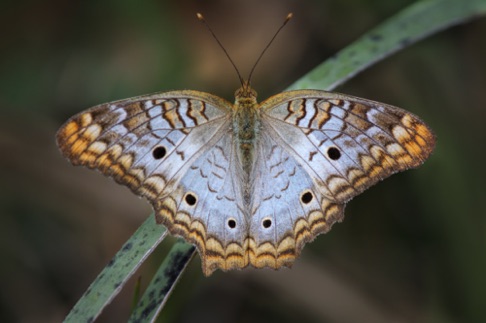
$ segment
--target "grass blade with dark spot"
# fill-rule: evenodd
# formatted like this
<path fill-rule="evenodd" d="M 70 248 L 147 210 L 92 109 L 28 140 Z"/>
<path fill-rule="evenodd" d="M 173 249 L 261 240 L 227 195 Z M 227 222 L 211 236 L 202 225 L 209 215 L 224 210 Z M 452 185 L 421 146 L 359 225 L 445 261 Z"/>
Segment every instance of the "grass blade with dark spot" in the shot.
<path fill-rule="evenodd" d="M 195 253 L 195 247 L 179 239 L 175 244 L 155 275 L 131 316 L 130 322 L 150 322 L 154 321 L 158 314 L 160 312 L 182 274 Z"/>

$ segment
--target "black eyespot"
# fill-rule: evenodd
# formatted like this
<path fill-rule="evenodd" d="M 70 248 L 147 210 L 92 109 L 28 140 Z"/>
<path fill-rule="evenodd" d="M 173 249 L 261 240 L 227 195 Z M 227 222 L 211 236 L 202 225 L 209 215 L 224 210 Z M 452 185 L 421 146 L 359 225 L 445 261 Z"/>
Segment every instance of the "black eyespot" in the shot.
<path fill-rule="evenodd" d="M 313 194 L 310 192 L 308 191 L 304 193 L 301 197 L 301 199 L 302 203 L 307 204 L 311 202 L 313 198 Z"/>
<path fill-rule="evenodd" d="M 338 160 L 341 156 L 341 152 L 335 147 L 330 147 L 327 152 L 328 155 L 330 159 L 334 160 Z"/>
<path fill-rule="evenodd" d="M 236 221 L 233 219 L 229 219 L 227 223 L 229 228 L 234 229 L 236 226 Z"/>
<path fill-rule="evenodd" d="M 187 195 L 186 193 L 185 199 L 186 203 L 191 206 L 195 205 L 197 201 L 196 197 L 193 194 L 189 193 Z"/>
<path fill-rule="evenodd" d="M 166 148 L 162 146 L 157 146 L 153 151 L 153 157 L 158 160 L 158 159 L 162 159 L 166 154 L 167 153 Z"/>
<path fill-rule="evenodd" d="M 269 228 L 272 224 L 272 223 L 271 219 L 267 219 L 263 220 L 262 224 L 264 228 Z"/>

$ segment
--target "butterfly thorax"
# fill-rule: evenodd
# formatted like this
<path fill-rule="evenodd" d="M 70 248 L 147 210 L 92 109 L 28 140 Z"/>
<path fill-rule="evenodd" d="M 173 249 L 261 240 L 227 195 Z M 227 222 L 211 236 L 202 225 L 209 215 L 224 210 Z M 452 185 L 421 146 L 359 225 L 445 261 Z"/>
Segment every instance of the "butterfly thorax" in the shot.
<path fill-rule="evenodd" d="M 235 142 L 237 149 L 237 155 L 243 170 L 246 186 L 244 190 L 244 198 L 248 205 L 250 201 L 249 190 L 250 185 L 249 180 L 254 161 L 254 152 L 260 129 L 260 116 L 259 105 L 257 102 L 257 93 L 246 82 L 245 85 L 238 89 L 235 93 L 235 101 L 233 113 L 233 127 Z"/>

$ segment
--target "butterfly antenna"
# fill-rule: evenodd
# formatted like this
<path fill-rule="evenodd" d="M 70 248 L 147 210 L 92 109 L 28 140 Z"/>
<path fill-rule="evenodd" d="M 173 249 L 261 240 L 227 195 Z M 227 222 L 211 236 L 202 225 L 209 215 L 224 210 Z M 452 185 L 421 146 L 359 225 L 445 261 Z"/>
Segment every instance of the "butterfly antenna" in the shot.
<path fill-rule="evenodd" d="M 263 50 L 255 63 L 252 68 L 249 74 L 248 81 L 249 82 L 250 82 L 252 75 L 257 65 L 267 50 L 276 38 L 277 36 L 283 28 L 289 21 L 293 16 L 293 13 L 289 13 L 286 17 L 284 21 L 267 45 Z"/>
<path fill-rule="evenodd" d="M 213 37 L 219 45 L 235 69 L 239 79 L 242 86 L 244 85 L 244 81 L 236 65 L 228 53 L 225 48 L 215 34 L 208 23 L 206 21 L 201 13 L 196 13 L 197 18 L 203 23 L 212 35 Z"/>

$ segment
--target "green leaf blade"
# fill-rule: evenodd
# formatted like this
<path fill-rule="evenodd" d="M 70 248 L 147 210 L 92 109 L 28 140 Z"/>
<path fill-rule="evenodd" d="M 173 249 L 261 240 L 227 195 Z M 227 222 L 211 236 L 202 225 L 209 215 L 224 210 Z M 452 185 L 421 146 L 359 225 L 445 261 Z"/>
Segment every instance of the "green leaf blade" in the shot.
<path fill-rule="evenodd" d="M 453 0 L 429 0 L 427 1 L 418 1 L 363 35 L 354 42 L 318 66 L 291 85 L 287 90 L 308 89 L 321 89 L 332 90 L 371 65 L 412 44 L 436 32 L 456 24 L 464 22 L 475 17 L 486 13 L 486 0 L 467 0 L 463 1 Z"/>
<path fill-rule="evenodd" d="M 165 237 L 167 233 L 166 228 L 160 225 L 155 224 L 155 218 L 152 214 L 138 229 L 124 245 L 92 283 L 67 316 L 64 322 L 90 322 L 95 320 L 103 310 L 119 292 L 126 282 Z"/>

